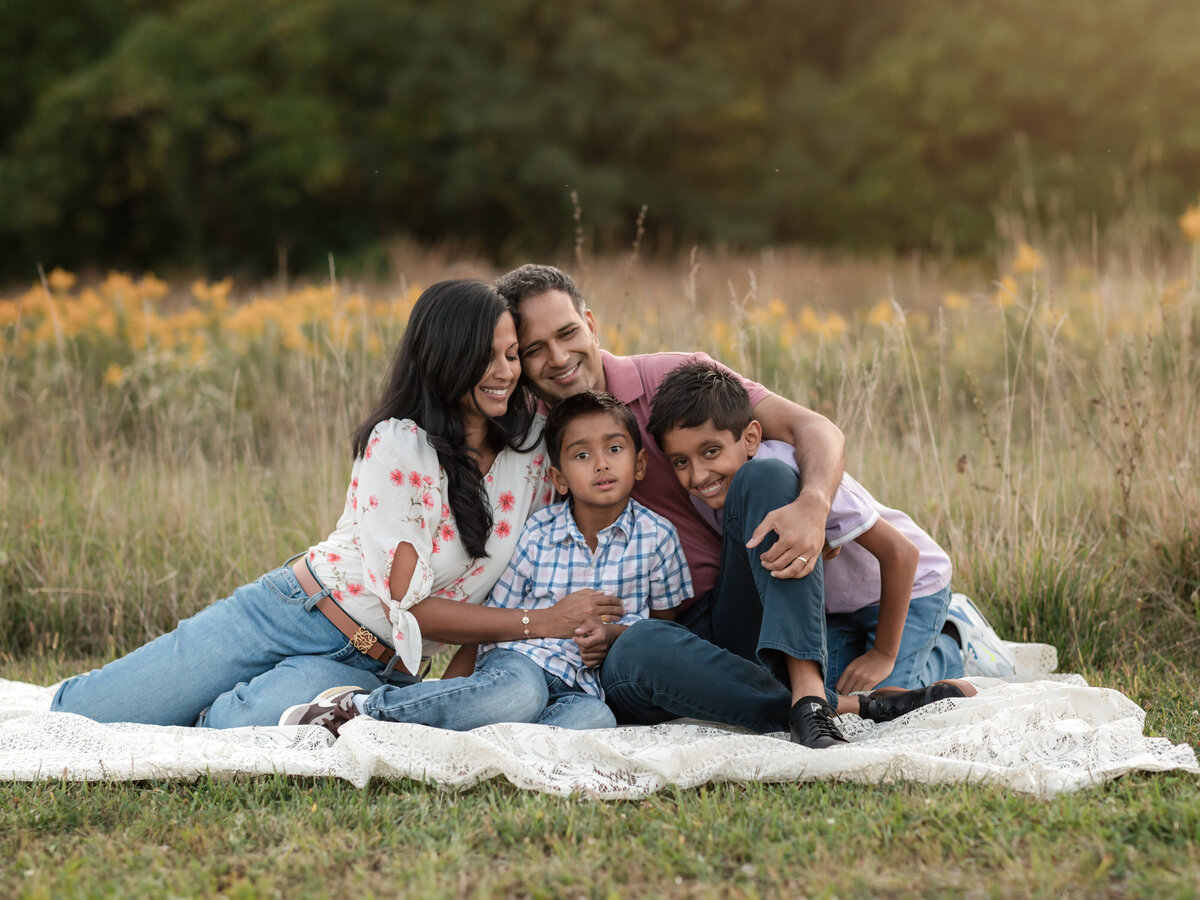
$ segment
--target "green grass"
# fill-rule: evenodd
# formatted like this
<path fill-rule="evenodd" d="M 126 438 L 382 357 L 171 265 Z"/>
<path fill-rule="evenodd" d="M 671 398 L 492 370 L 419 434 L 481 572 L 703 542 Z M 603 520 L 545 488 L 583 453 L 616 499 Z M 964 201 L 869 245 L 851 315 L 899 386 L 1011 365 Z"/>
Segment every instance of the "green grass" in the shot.
<path fill-rule="evenodd" d="M 809 784 L 715 784 L 687 790 L 669 789 L 639 801 L 601 802 L 523 792 L 497 779 L 458 793 L 409 780 L 374 780 L 362 791 L 344 782 L 280 776 L 184 782 L 0 784 L 0 883 L 12 897 L 173 896 L 302 896 L 755 897 L 1193 897 L 1200 891 L 1200 779 L 1190 774 L 1139 774 L 1047 801 L 984 786 Z M 1146 733 L 1197 746 L 1200 736 L 1196 674 L 1153 660 L 1146 665 L 1085 672 L 1090 682 L 1119 689 L 1147 708 Z M 47 682 L 100 661 L 51 656 L 0 664 L 0 677 Z"/>

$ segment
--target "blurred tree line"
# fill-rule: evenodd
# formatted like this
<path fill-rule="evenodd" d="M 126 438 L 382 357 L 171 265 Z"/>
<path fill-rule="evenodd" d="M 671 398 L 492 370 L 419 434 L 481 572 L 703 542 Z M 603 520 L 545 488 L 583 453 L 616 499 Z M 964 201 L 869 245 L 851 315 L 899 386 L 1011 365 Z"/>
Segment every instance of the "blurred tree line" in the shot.
<path fill-rule="evenodd" d="M 1075 5 L 1032 0 L 840 0 L 581 0 L 571 3 L 491 0 L 0 0 L 0 276 L 27 278 L 39 261 L 48 265 L 201 265 L 216 270 L 273 268 L 282 248 L 296 267 L 323 261 L 329 252 L 360 259 L 394 236 L 465 239 L 501 260 L 551 251 L 574 240 L 572 190 L 598 245 L 628 246 L 641 206 L 649 206 L 646 240 L 661 251 L 706 239 L 744 245 L 795 241 L 855 247 L 985 249 L 994 235 L 998 207 L 1033 218 L 1105 227 L 1133 209 L 1170 221 L 1200 190 L 1200 6 L 1193 0 L 1116 0 Z"/>

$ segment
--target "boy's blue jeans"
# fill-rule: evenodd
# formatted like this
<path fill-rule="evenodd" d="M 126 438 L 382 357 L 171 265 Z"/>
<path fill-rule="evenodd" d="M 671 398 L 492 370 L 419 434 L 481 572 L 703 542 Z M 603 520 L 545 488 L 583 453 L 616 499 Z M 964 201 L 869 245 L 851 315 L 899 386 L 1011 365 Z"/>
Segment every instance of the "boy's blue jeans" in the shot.
<path fill-rule="evenodd" d="M 366 714 L 379 720 L 422 724 L 452 730 L 466 730 L 499 722 L 528 722 L 574 729 L 604 728 L 616 725 L 614 715 L 604 702 L 543 669 L 530 657 L 513 650 L 495 648 L 483 655 L 470 676 L 423 682 L 406 686 L 383 685 L 371 692 L 365 703 Z"/>
<path fill-rule="evenodd" d="M 911 600 L 906 618 L 895 665 L 890 675 L 878 687 L 920 688 L 940 680 L 962 677 L 964 673 L 962 655 L 956 640 L 942 631 L 952 592 L 950 586 L 931 595 Z M 874 604 L 850 613 L 827 614 L 828 666 L 826 670 L 826 688 L 831 690 L 846 667 L 874 644 L 879 616 L 879 604 Z"/>
<path fill-rule="evenodd" d="M 731 485 L 724 509 L 722 555 L 716 588 L 683 613 L 677 622 L 652 619 L 634 624 L 613 644 L 601 671 L 603 687 L 620 723 L 653 724 L 681 717 L 723 722 L 763 733 L 787 730 L 792 697 L 782 657 L 817 660 L 825 670 L 826 646 L 822 563 L 803 579 L 776 579 L 758 562 L 778 537 L 773 533 L 753 550 L 744 546 L 766 514 L 795 498 L 800 486 L 796 472 L 779 460 L 751 460 L 739 469 Z M 836 707 L 836 696 L 827 691 L 827 700 Z"/>
<path fill-rule="evenodd" d="M 309 702 L 319 693 L 333 686 L 358 685 L 370 691 L 383 684 L 384 664 L 361 654 L 321 612 L 312 608 L 320 596 L 309 599 L 290 568 L 284 565 L 178 624 L 175 629 L 101 668 L 66 680 L 52 700 L 52 710 L 76 713 L 101 722 L 124 722 L 221 728 L 254 725 L 275 725 L 288 706 Z M 393 671 L 389 679 L 394 683 L 413 683 L 414 677 Z"/>

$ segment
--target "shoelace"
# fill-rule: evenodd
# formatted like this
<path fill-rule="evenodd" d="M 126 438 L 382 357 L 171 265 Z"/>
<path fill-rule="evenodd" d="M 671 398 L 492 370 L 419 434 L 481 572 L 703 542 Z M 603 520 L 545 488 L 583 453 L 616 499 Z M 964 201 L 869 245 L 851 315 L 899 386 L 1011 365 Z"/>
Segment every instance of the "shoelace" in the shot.
<path fill-rule="evenodd" d="M 820 736 L 844 741 L 844 736 L 834 721 L 836 715 L 827 707 L 814 712 L 812 723 Z"/>

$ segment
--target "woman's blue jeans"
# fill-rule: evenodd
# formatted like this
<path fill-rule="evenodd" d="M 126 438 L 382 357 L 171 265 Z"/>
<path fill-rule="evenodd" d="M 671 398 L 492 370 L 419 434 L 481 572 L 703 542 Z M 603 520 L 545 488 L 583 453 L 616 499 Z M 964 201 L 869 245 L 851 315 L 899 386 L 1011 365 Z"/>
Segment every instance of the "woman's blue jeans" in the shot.
<path fill-rule="evenodd" d="M 288 566 L 273 571 L 178 624 L 173 631 L 96 670 L 66 680 L 52 700 L 52 710 L 76 713 L 101 722 L 129 722 L 221 728 L 256 725 L 275 725 L 288 706 L 309 702 L 319 693 L 333 686 L 356 685 L 370 691 L 384 684 L 384 664 L 362 654 L 313 606 L 319 597 L 308 598 Z M 396 684 L 413 683 L 414 677 L 393 671 L 387 679 Z"/>

